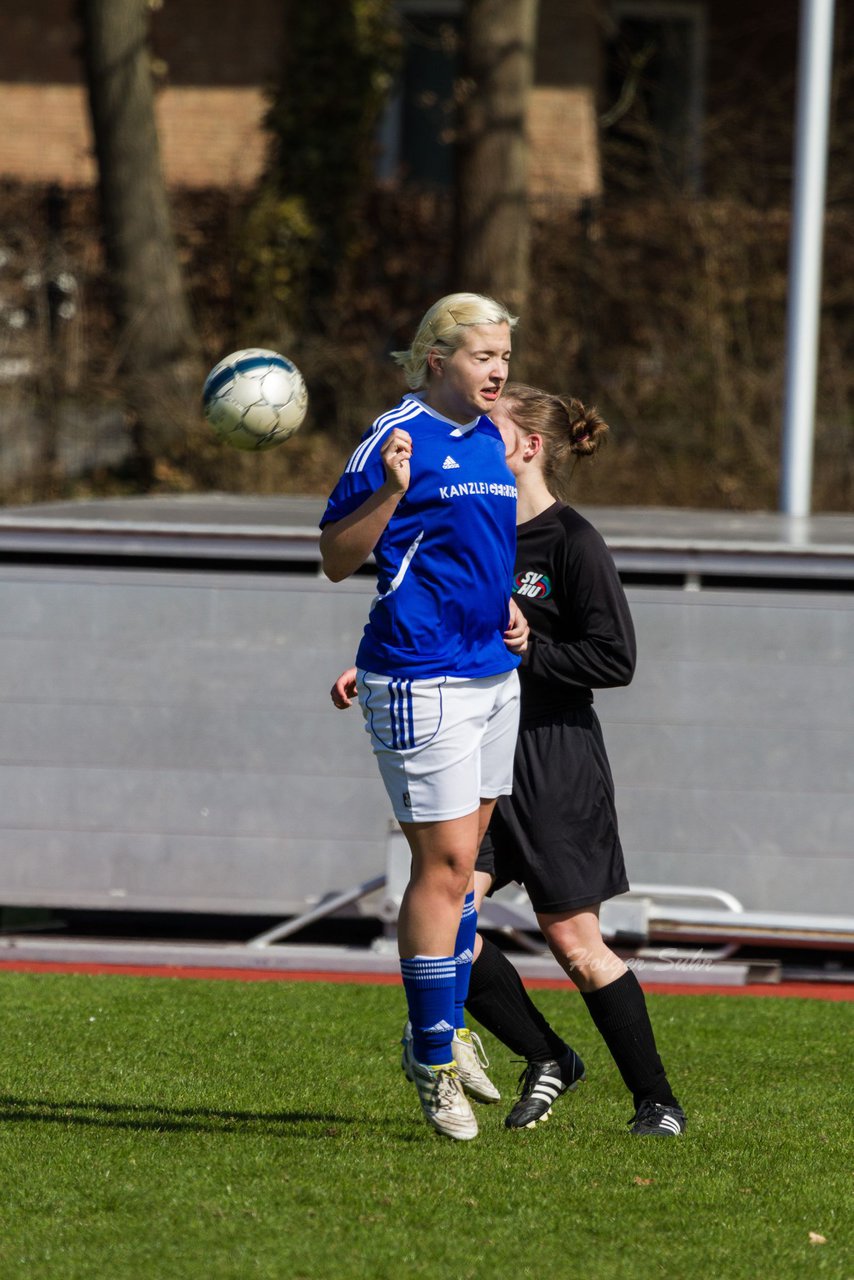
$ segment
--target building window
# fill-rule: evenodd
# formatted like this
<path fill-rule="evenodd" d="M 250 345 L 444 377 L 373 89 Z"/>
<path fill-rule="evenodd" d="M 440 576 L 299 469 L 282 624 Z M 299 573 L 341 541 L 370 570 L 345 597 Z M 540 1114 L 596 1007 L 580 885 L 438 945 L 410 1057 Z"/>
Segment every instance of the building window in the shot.
<path fill-rule="evenodd" d="M 612 0 L 609 10 L 612 20 L 605 64 L 605 90 L 602 116 L 603 162 L 606 186 L 643 194 L 662 187 L 698 194 L 702 177 L 702 133 L 706 52 L 706 4 L 698 3 L 634 0 Z"/>
<path fill-rule="evenodd" d="M 462 0 L 399 0 L 397 8 L 404 44 L 400 75 L 382 121 L 379 142 L 378 173 L 380 180 L 443 188 L 451 187 L 454 178 L 455 102 L 454 87 L 458 72 L 462 17 Z"/>

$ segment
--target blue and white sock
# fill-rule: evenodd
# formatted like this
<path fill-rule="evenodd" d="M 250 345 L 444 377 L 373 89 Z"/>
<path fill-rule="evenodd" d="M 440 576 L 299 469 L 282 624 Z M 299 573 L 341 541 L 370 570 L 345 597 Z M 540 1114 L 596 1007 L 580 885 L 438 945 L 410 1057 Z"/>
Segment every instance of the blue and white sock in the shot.
<path fill-rule="evenodd" d="M 466 896 L 455 945 L 455 962 L 456 970 L 455 993 L 455 1028 L 463 1028 L 465 1024 L 464 1007 L 469 990 L 478 917 L 474 892 L 470 891 Z"/>
<path fill-rule="evenodd" d="M 413 1039 L 413 1054 L 417 1062 L 432 1066 L 444 1065 L 452 1061 L 451 1043 L 454 1032 L 454 1006 L 456 983 L 456 964 L 453 956 L 439 957 L 417 955 L 400 961 L 401 973 L 406 994 Z"/>

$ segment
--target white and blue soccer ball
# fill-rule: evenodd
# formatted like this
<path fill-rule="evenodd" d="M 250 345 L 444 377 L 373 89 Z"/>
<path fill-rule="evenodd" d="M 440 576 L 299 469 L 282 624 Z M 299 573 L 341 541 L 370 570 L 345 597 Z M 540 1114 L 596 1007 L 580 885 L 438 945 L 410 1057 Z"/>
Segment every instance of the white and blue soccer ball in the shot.
<path fill-rule="evenodd" d="M 272 350 L 250 348 L 234 352 L 217 363 L 207 376 L 203 388 L 203 407 L 205 416 L 219 439 L 237 449 L 249 451 L 267 450 L 290 438 L 300 427 L 306 415 L 308 400 L 306 385 L 297 367 L 286 357 Z"/>

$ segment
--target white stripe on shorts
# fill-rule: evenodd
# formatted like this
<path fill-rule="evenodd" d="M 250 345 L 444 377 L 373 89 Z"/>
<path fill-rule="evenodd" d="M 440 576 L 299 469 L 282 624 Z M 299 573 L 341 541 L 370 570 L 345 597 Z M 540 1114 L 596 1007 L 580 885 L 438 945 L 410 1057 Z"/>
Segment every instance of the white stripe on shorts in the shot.
<path fill-rule="evenodd" d="M 516 670 L 482 678 L 437 677 L 429 680 L 387 676 L 359 670 L 357 680 L 359 699 L 371 743 L 395 815 L 399 821 L 443 821 L 476 812 L 482 800 L 511 792 L 514 753 L 518 727 L 519 684 Z"/>
<path fill-rule="evenodd" d="M 388 681 L 389 703 L 393 747 L 401 751 L 415 746 L 415 735 L 413 719 L 412 692 L 412 680 L 397 679 Z"/>

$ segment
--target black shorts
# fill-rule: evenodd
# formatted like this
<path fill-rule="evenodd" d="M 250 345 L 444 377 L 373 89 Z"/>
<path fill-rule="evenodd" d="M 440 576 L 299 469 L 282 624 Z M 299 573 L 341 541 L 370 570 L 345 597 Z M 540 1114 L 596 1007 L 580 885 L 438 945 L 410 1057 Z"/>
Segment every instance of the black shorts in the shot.
<path fill-rule="evenodd" d="M 521 727 L 516 748 L 512 796 L 500 796 L 479 852 L 476 868 L 494 876 L 492 892 L 514 881 L 523 884 L 537 913 L 560 913 L 592 906 L 629 889 L 618 831 L 613 782 L 599 721 L 592 706 L 562 713 L 557 719 Z"/>

